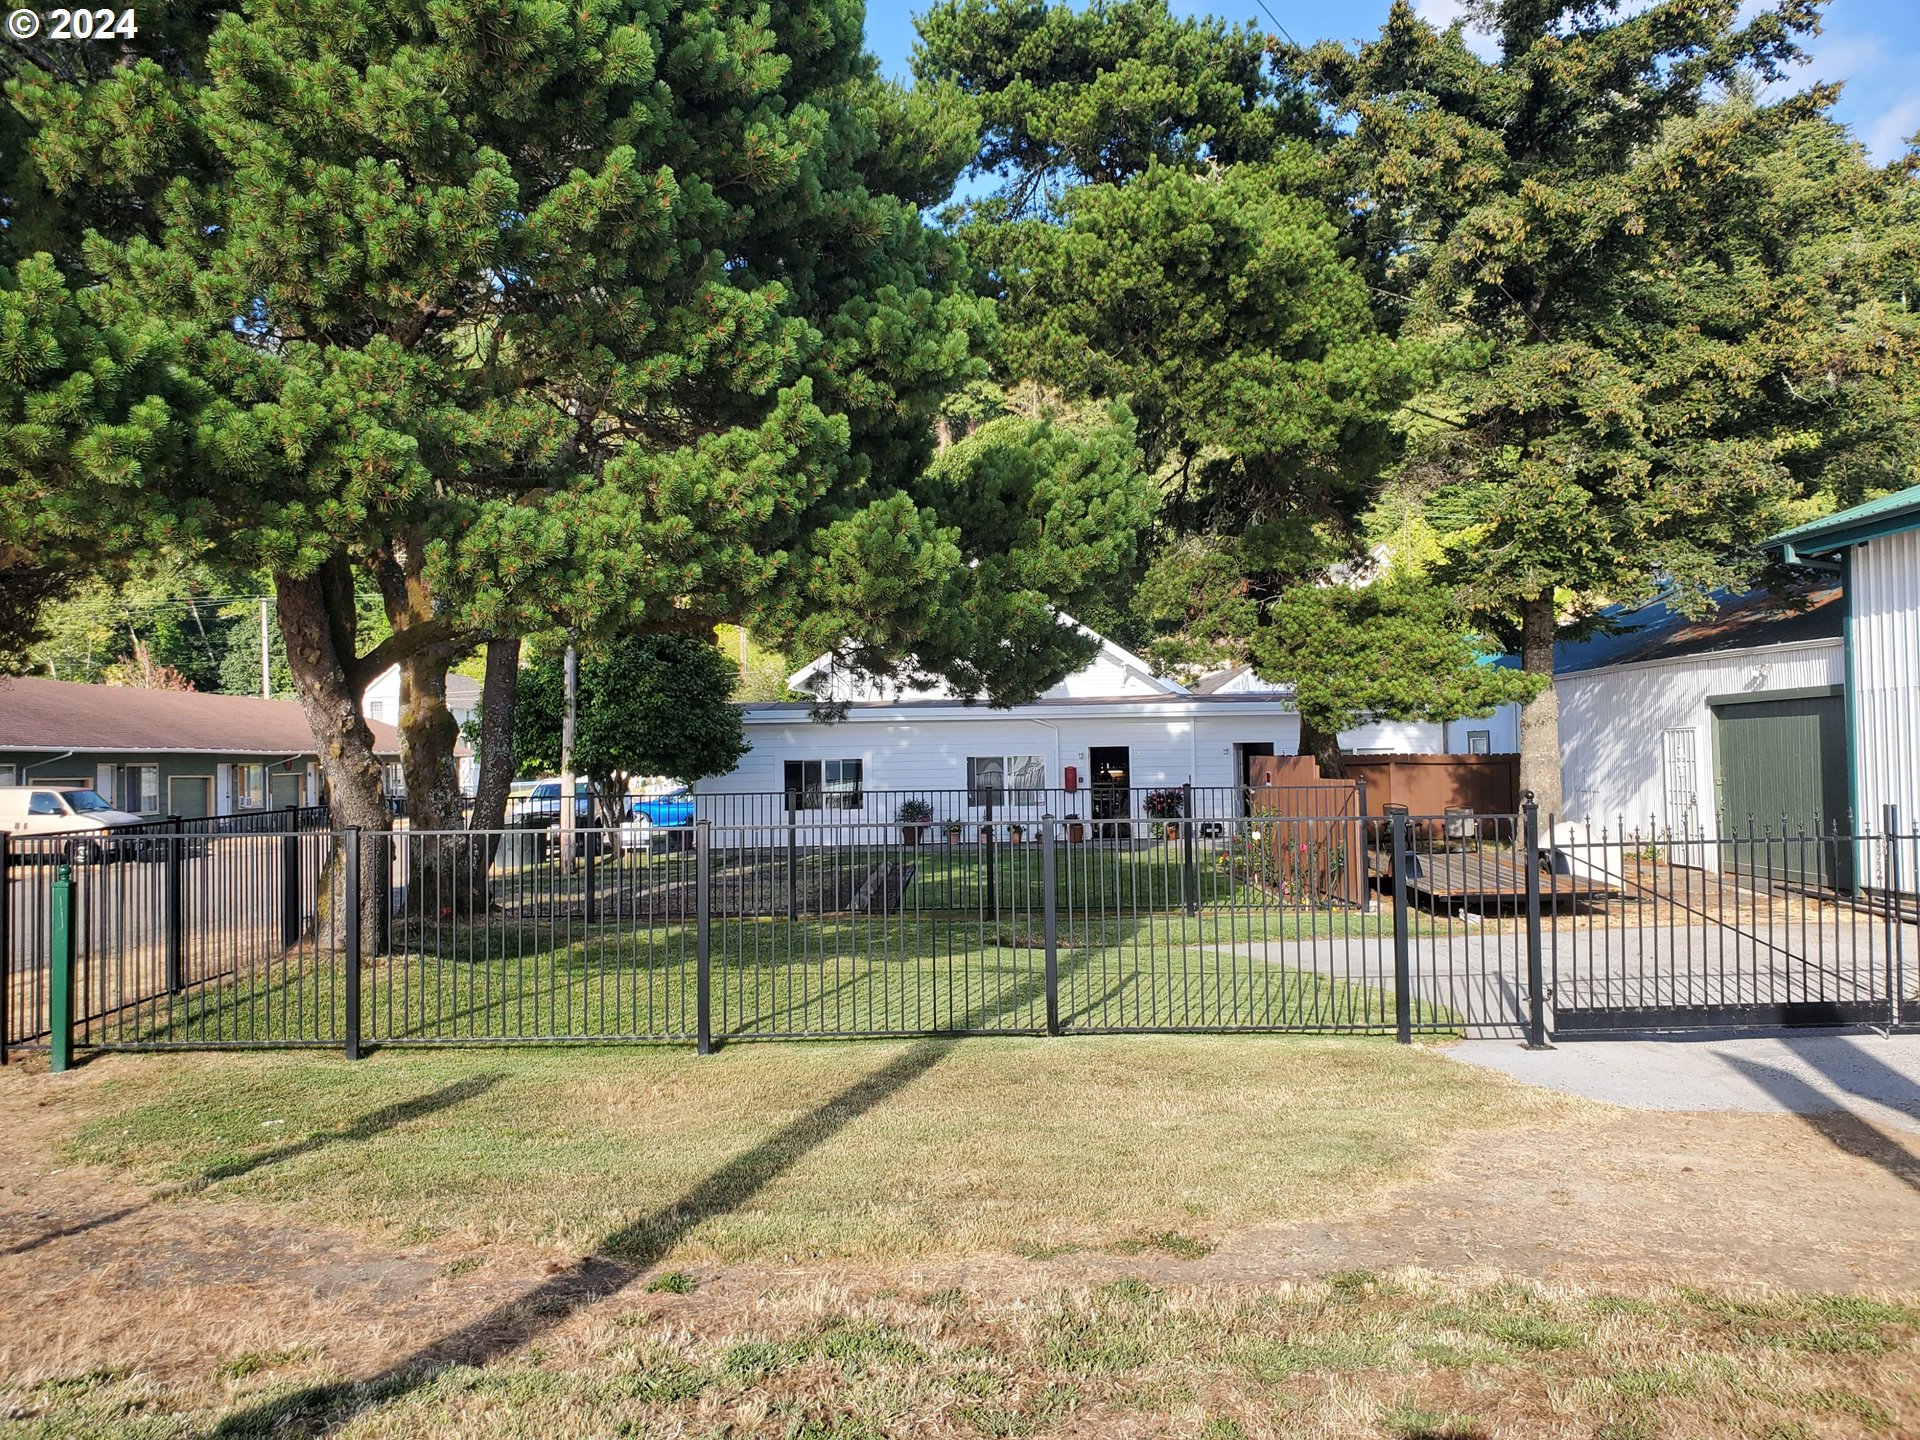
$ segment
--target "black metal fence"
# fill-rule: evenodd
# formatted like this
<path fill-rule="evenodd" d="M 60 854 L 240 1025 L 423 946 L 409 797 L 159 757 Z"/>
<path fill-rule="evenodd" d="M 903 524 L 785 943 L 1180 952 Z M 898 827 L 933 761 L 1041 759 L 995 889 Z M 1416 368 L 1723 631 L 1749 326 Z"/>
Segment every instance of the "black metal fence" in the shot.
<path fill-rule="evenodd" d="M 6 1044 L 21 1047 L 328 1046 L 635 1040 L 715 1044 L 743 1038 L 1238 1030 L 1434 1036 L 1496 1033 L 1541 1043 L 1554 1033 L 1766 1023 L 1915 1023 L 1919 972 L 1912 891 L 1920 838 L 1887 822 L 1872 835 L 1753 834 L 1710 841 L 1558 824 L 1535 813 L 1371 816 L 1317 791 L 1318 813 L 1275 813 L 1273 792 L 1206 795 L 1183 788 L 1123 815 L 1032 816 L 1001 798 L 920 791 L 931 813 L 873 819 L 801 812 L 781 796 L 746 797 L 723 819 L 452 833 L 331 831 L 316 813 L 279 812 L 276 830 L 139 826 L 86 851 L 65 837 L 8 841 L 0 921 Z M 374 892 L 391 897 L 373 930 L 351 920 Z M 1847 890 L 1808 884 L 1810 874 L 1851 877 Z"/>

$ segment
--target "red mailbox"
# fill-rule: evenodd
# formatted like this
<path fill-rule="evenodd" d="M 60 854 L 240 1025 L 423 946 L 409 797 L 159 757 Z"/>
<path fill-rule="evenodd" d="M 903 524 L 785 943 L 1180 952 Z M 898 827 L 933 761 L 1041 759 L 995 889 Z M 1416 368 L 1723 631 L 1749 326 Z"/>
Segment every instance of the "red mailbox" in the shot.
<path fill-rule="evenodd" d="M 1070 793 L 1077 791 L 1077 766 L 1068 766 L 1064 768 L 1063 783 L 1064 790 Z"/>

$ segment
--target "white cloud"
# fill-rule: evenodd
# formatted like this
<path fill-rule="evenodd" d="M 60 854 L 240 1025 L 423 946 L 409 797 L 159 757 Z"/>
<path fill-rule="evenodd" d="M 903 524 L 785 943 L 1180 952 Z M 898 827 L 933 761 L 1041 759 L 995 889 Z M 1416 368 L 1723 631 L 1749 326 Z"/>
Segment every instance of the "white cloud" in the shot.
<path fill-rule="evenodd" d="M 1906 140 L 1920 130 L 1920 97 L 1901 100 L 1865 123 L 1861 137 L 1871 157 L 1879 163 L 1888 163 L 1904 153 Z"/>

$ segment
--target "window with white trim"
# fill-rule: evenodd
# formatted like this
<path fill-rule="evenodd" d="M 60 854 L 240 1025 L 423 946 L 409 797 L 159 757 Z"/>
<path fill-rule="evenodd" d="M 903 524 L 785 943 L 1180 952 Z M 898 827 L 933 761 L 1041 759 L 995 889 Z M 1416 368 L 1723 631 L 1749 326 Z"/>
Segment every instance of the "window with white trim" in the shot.
<path fill-rule="evenodd" d="M 784 786 L 790 811 L 829 809 L 858 810 L 863 802 L 864 761 L 855 757 L 829 760 L 791 760 L 784 763 Z"/>
<path fill-rule="evenodd" d="M 235 809 L 264 809 L 266 805 L 266 768 L 264 764 L 250 764 L 240 763 L 233 766 L 233 804 Z"/>
<path fill-rule="evenodd" d="M 989 804 L 1030 803 L 1042 799 L 1046 782 L 1044 758 L 1036 755 L 970 756 L 967 761 L 967 784 L 970 806 L 981 807 Z"/>
<path fill-rule="evenodd" d="M 1467 734 L 1467 753 L 1471 755 L 1485 755 L 1490 753 L 1490 730 L 1469 730 Z"/>
<path fill-rule="evenodd" d="M 122 808 L 132 814 L 153 815 L 161 813 L 159 770 L 158 764 L 134 764 L 123 767 L 122 787 L 124 798 Z"/>

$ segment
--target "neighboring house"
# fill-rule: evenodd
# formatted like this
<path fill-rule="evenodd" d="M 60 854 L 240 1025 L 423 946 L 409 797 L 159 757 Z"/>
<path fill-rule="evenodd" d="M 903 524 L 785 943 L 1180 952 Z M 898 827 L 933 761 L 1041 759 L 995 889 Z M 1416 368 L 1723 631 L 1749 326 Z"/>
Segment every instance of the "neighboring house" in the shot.
<path fill-rule="evenodd" d="M 319 802 L 320 791 L 314 743 L 301 707 L 294 702 L 179 691 L 99 686 L 30 677 L 0 679 L 0 784 L 72 785 L 93 788 L 117 808 L 139 815 L 196 817 Z M 375 748 L 384 759 L 397 751 L 392 726 L 373 722 Z"/>
<path fill-rule="evenodd" d="M 1746 835 L 1750 816 L 1757 829 L 1813 829 L 1848 823 L 1843 686 L 1843 602 L 1839 587 L 1828 582 L 1782 597 L 1764 591 L 1717 595 L 1718 609 L 1692 621 L 1662 602 L 1604 614 L 1611 632 L 1557 646 L 1555 665 L 1562 761 L 1563 818 L 1686 840 Z"/>
<path fill-rule="evenodd" d="M 1702 839 L 1745 837 L 1750 827 L 1776 835 L 1880 832 L 1888 805 L 1909 835 L 1920 818 L 1920 486 L 1776 535 L 1766 547 L 1807 578 L 1788 598 L 1758 591 L 1727 597 L 1708 618 L 1690 622 L 1659 604 L 1610 617 L 1623 632 L 1559 647 L 1556 660 L 1564 798 L 1570 816 Z M 1823 880 L 1848 885 L 1850 871 L 1876 887 L 1884 855 L 1878 843 L 1851 847 L 1780 845 L 1771 852 L 1730 852 L 1741 867 L 1771 865 L 1795 873 L 1818 862 Z"/>
<path fill-rule="evenodd" d="M 1371 721 L 1339 733 L 1341 750 L 1349 755 L 1414 754 L 1517 754 L 1519 705 L 1510 704 L 1499 707 L 1492 715 L 1437 722 Z M 1291 693 L 1289 684 L 1260 679 L 1249 666 L 1243 665 L 1202 677 L 1192 687 L 1194 694 Z M 1510 657 L 1488 657 L 1486 664 L 1518 664 Z"/>
<path fill-rule="evenodd" d="M 396 727 L 400 714 L 400 674 L 398 666 L 393 666 L 372 681 L 363 695 L 362 712 L 367 720 Z M 464 731 L 478 713 L 483 686 L 479 680 L 451 671 L 446 678 L 446 704 L 457 725 Z M 462 792 L 471 795 L 478 785 L 478 763 L 471 746 L 463 740 L 455 752 Z M 385 788 L 390 795 L 404 795 L 405 787 L 397 762 L 386 765 Z"/>
<path fill-rule="evenodd" d="M 1210 676 L 1189 687 L 1154 673 L 1150 664 L 1113 642 L 1079 626 L 1101 644 L 1093 661 L 1029 703 L 997 710 L 937 684 L 926 688 L 892 686 L 835 670 L 832 655 L 821 656 L 789 677 L 789 686 L 844 709 L 840 720 L 815 721 L 813 701 L 748 704 L 742 710 L 749 751 L 732 773 L 698 781 L 697 795 L 798 794 L 803 812 L 853 812 L 849 818 L 889 819 L 902 791 L 951 792 L 965 813 L 939 814 L 935 820 L 963 819 L 1020 792 L 1069 791 L 1080 799 L 1054 794 L 1050 801 L 1090 820 L 1125 815 L 1142 800 L 1133 792 L 1188 783 L 1211 792 L 1245 784 L 1252 759 L 1298 754 L 1299 724 L 1289 686 L 1260 680 L 1244 667 Z M 1359 753 L 1405 753 L 1446 745 L 1463 754 L 1483 743 L 1494 753 L 1514 748 L 1511 716 L 1439 726 L 1366 726 L 1341 736 Z M 717 803 L 706 810 L 717 820 L 732 812 Z"/>
<path fill-rule="evenodd" d="M 1890 806 L 1898 828 L 1910 834 L 1920 830 L 1920 486 L 1913 487 L 1776 535 L 1768 545 L 1788 563 L 1823 570 L 1838 579 L 1845 601 L 1846 747 L 1851 805 L 1857 831 L 1880 830 Z M 1863 845 L 1862 870 L 1869 885 L 1882 885 L 1883 850 Z M 1909 855 L 1899 888 L 1914 891 L 1920 855 Z"/>
<path fill-rule="evenodd" d="M 1241 783 L 1252 756 L 1296 754 L 1299 724 L 1286 692 L 1196 694 L 1104 637 L 1091 663 L 1029 703 L 998 710 L 938 686 L 922 689 L 888 687 L 835 670 L 831 656 L 822 656 L 789 677 L 792 688 L 844 706 L 844 718 L 825 723 L 812 719 L 812 701 L 747 704 L 742 709 L 749 750 L 733 773 L 701 780 L 695 788 L 701 797 L 743 793 L 798 793 L 804 810 L 889 820 L 899 791 L 963 792 L 968 815 L 1023 792 L 1053 789 L 1087 793 L 1082 812 L 1089 820 L 1127 813 L 1127 791 L 1166 786 L 1226 787 Z"/>

